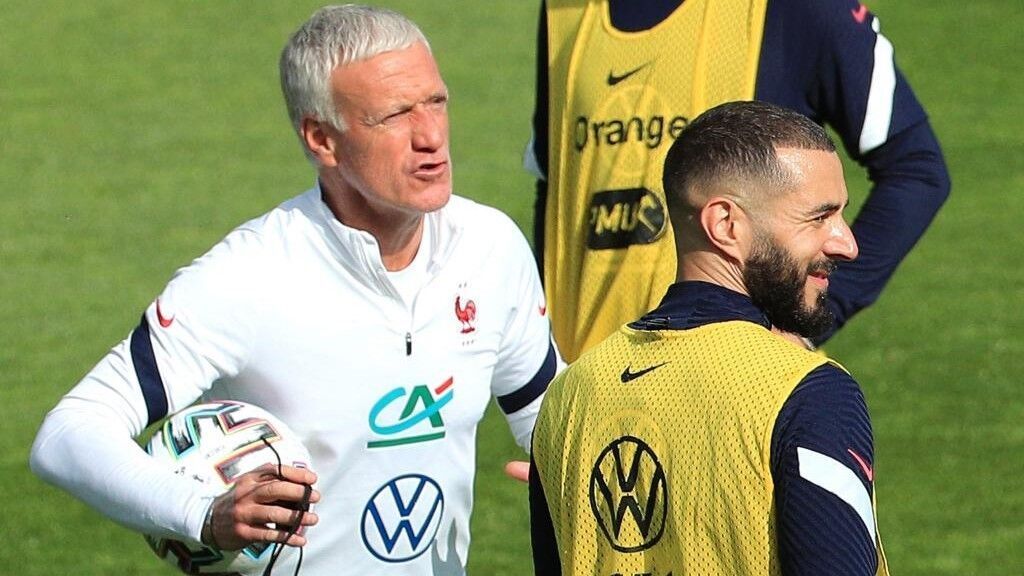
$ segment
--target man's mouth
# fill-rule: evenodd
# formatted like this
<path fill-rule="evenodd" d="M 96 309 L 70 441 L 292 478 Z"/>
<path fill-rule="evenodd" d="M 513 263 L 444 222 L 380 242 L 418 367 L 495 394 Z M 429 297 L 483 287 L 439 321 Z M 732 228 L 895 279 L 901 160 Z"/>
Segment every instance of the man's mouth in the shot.
<path fill-rule="evenodd" d="M 808 270 L 808 275 L 811 279 L 813 283 L 823 288 L 827 288 L 830 274 L 835 270 L 835 264 L 831 260 L 811 266 Z"/>
<path fill-rule="evenodd" d="M 444 160 L 436 162 L 426 162 L 419 164 L 414 172 L 415 176 L 423 178 L 435 178 L 446 173 L 448 168 L 448 162 Z"/>

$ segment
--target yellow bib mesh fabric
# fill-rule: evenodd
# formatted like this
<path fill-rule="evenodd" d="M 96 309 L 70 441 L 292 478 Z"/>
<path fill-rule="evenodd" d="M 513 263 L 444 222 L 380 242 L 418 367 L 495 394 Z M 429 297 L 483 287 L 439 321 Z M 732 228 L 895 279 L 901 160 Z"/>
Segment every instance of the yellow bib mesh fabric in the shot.
<path fill-rule="evenodd" d="M 716 575 L 777 574 L 770 450 L 772 430 L 781 405 L 806 374 L 829 359 L 798 348 L 758 326 L 745 322 L 727 322 L 684 331 L 642 332 L 624 328 L 589 352 L 556 379 L 549 389 L 535 429 L 533 455 L 541 477 L 558 540 L 565 575 L 657 573 Z"/>
<path fill-rule="evenodd" d="M 549 50 L 549 172 L 545 235 L 545 284 L 555 337 L 563 356 L 570 361 L 614 331 L 656 305 L 675 276 L 675 252 L 661 184 L 662 166 L 667 150 L 684 125 L 705 110 L 724 101 L 752 99 L 767 0 L 689 0 L 656 28 L 638 33 L 623 33 L 611 27 L 605 2 L 553 0 L 547 3 Z"/>

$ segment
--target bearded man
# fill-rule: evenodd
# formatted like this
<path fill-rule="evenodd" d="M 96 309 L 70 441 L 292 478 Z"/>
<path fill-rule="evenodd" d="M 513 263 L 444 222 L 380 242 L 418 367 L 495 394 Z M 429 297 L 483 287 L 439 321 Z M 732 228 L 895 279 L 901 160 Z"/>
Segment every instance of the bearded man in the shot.
<path fill-rule="evenodd" d="M 677 278 L 658 307 L 597 344 L 551 383 L 534 431 L 530 485 L 533 542 L 536 574 L 701 574 L 705 575 L 888 574 L 875 523 L 872 429 L 864 398 L 856 380 L 838 364 L 791 342 L 789 334 L 812 338 L 832 325 L 826 295 L 834 262 L 855 259 L 859 248 L 842 214 L 849 201 L 835 145 L 818 125 L 798 113 L 765 103 L 733 102 L 708 110 L 684 129 L 667 154 L 663 177 L 678 259 Z"/>

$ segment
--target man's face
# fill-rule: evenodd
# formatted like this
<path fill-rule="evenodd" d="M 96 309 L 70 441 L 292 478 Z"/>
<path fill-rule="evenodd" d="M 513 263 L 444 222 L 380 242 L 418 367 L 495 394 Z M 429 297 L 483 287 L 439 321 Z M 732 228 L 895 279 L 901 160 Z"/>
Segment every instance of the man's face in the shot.
<path fill-rule="evenodd" d="M 813 337 L 826 331 L 834 320 L 833 314 L 826 304 L 826 289 L 808 287 L 808 277 L 826 277 L 835 269 L 835 264 L 827 258 L 803 266 L 793 255 L 776 243 L 766 234 L 758 234 L 756 247 L 747 262 L 744 272 L 744 281 L 753 302 L 764 311 L 773 325 L 785 331 L 808 337 Z"/>
<path fill-rule="evenodd" d="M 817 336 L 831 326 L 833 317 L 825 302 L 829 276 L 835 268 L 835 260 L 852 260 L 857 256 L 858 248 L 852 233 L 841 215 L 848 199 L 840 161 L 834 153 L 812 150 L 778 149 L 779 161 L 792 173 L 795 186 L 789 191 L 768 202 L 766 225 L 755 232 L 754 245 L 743 269 L 744 283 L 754 303 L 766 313 L 770 321 L 778 328 L 807 337 Z"/>
<path fill-rule="evenodd" d="M 351 196 L 344 201 L 347 207 L 368 213 L 352 216 L 390 219 L 397 216 L 416 216 L 442 208 L 449 200 L 452 187 L 448 139 L 447 92 L 432 55 L 421 42 L 404 49 L 382 53 L 374 57 L 337 68 L 331 75 L 332 93 L 345 126 L 344 132 L 332 131 L 337 144 L 330 181 L 337 184 L 342 194 Z"/>

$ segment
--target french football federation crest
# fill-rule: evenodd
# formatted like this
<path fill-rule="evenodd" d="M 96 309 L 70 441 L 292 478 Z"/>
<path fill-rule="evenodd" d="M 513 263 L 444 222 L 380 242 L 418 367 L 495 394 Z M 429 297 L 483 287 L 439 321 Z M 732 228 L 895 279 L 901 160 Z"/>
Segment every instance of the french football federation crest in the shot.
<path fill-rule="evenodd" d="M 461 325 L 461 334 L 468 334 L 475 331 L 474 323 L 476 319 L 476 305 L 474 301 L 469 299 L 463 300 L 461 294 L 457 294 L 455 298 L 455 315 Z"/>

